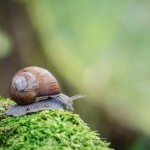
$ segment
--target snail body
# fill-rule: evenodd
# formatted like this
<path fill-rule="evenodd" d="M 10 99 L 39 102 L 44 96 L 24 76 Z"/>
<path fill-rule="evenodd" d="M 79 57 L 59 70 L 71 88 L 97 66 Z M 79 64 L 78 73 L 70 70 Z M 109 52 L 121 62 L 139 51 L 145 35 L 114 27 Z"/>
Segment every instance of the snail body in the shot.
<path fill-rule="evenodd" d="M 14 104 L 16 105 L 9 105 L 7 109 L 9 110 L 6 114 L 10 116 L 11 115 L 15 116 L 19 116 L 32 113 L 33 112 L 35 112 L 43 110 L 59 109 L 62 109 L 69 110 L 69 108 L 64 102 L 63 104 L 63 99 L 65 99 L 69 100 L 69 97 L 63 94 L 59 94 L 61 95 L 54 97 L 56 98 L 49 98 L 39 101 L 37 101 L 37 102 L 22 106 L 20 105 Z M 71 105 L 70 105 L 71 107 L 73 106 Z"/>
<path fill-rule="evenodd" d="M 35 112 L 43 110 L 52 109 L 58 109 L 73 110 L 73 100 L 74 100 L 85 97 L 85 96 L 80 95 L 76 95 L 72 97 L 68 97 L 67 95 L 61 93 L 60 87 L 57 81 L 53 75 L 48 71 L 42 68 L 33 66 L 31 67 L 27 67 L 22 69 L 16 73 L 12 79 L 10 84 L 9 91 L 11 97 L 13 101 L 17 103 L 18 104 L 10 105 L 8 106 L 6 114 L 9 115 L 18 116 Z"/>

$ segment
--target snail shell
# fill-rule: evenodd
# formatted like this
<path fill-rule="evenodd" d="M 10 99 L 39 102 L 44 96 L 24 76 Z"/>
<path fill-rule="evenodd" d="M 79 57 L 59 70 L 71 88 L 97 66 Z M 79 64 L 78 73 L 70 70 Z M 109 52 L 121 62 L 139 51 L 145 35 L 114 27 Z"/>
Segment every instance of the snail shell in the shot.
<path fill-rule="evenodd" d="M 31 66 L 32 67 L 27 67 L 17 72 L 12 79 L 9 89 L 9 93 L 12 99 L 19 105 L 25 105 L 30 104 L 35 102 L 38 97 L 43 97 L 47 96 L 49 97 L 57 95 L 61 93 L 59 85 L 57 81 L 53 75 L 51 73 L 44 69 L 39 67 Z"/>

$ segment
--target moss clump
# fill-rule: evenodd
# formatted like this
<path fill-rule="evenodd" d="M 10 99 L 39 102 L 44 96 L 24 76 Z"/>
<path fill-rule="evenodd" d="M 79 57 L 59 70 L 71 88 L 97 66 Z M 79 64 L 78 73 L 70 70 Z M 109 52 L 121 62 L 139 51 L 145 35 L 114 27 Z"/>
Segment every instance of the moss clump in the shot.
<path fill-rule="evenodd" d="M 7 117 L 1 118 L 0 125 L 0 150 L 6 150 L 4 149 L 11 150 L 26 149 L 30 150 L 33 149 L 45 150 L 66 149 L 90 149 L 107 150 L 111 150 L 108 147 L 109 144 L 99 138 L 97 133 L 91 131 L 89 127 L 81 120 L 79 116 L 66 111 L 60 110 L 52 110 L 50 111 L 45 111 L 34 113 L 30 115 L 26 115 L 18 117 Z M 6 106 L 2 106 L 1 107 L 4 111 Z M 1 97 L 0 102 L 4 101 Z"/>
<path fill-rule="evenodd" d="M 5 99 L 1 97 L 0 98 L 0 121 L 8 116 L 5 115 L 6 109 L 6 107 L 10 104 L 14 103 L 15 102 L 8 100 L 10 99 Z"/>

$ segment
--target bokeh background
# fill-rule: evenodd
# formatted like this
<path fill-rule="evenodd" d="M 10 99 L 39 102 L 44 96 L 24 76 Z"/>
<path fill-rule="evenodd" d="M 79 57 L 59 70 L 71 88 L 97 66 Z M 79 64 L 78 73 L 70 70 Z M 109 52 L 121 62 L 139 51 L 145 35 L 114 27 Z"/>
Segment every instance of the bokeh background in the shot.
<path fill-rule="evenodd" d="M 81 100 L 75 101 L 75 113 L 78 113 L 83 120 L 89 125 L 91 129 L 96 130 L 104 140 L 111 142 L 111 147 L 117 150 L 146 150 L 150 149 L 150 48 L 150 1 L 146 0 L 128 0 L 124 1 L 120 0 L 74 0 L 1 0 L 0 3 L 0 95 L 4 97 L 9 97 L 8 90 L 10 80 L 14 74 L 20 69 L 27 66 L 39 66 L 48 69 L 57 78 L 63 92 L 70 96 L 77 94 L 87 94 L 88 98 Z"/>

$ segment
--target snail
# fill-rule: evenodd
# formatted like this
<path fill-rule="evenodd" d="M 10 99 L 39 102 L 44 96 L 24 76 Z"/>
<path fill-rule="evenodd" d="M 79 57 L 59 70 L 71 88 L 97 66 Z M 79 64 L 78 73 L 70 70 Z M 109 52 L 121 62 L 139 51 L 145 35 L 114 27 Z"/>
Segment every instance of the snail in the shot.
<path fill-rule="evenodd" d="M 15 103 L 16 101 L 16 104 L 10 105 L 7 107 L 7 110 L 6 115 L 21 116 L 21 115 L 30 114 L 30 113 L 45 110 L 56 109 L 73 110 L 73 100 L 86 97 L 84 96 L 86 95 L 77 95 L 70 97 L 62 93 L 61 92 L 60 87 L 57 81 L 53 75 L 48 71 L 45 69 L 39 67 L 33 66 L 29 67 L 27 67 L 22 69 L 16 73 L 12 79 L 10 84 L 9 91 L 10 96 Z"/>

